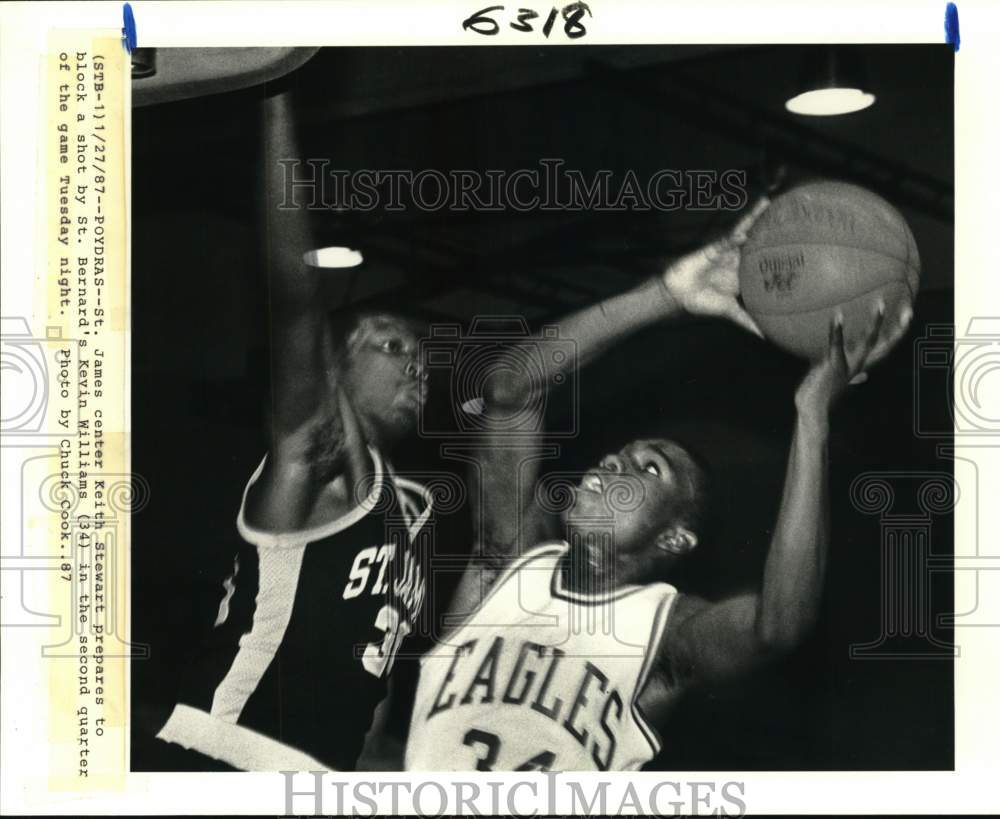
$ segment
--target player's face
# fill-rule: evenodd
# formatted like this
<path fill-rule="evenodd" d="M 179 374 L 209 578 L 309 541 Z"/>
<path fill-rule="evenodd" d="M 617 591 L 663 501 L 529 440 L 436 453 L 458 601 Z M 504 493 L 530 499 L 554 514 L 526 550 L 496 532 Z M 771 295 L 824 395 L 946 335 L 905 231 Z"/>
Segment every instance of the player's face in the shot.
<path fill-rule="evenodd" d="M 568 525 L 588 528 L 608 526 L 613 533 L 614 548 L 619 552 L 637 553 L 653 546 L 659 535 L 676 523 L 679 514 L 695 494 L 694 475 L 695 466 L 689 454 L 675 442 L 659 439 L 634 441 L 618 452 L 605 456 L 597 467 L 586 473 L 575 491 L 573 505 L 563 516 Z"/>
<path fill-rule="evenodd" d="M 351 346 L 348 376 L 352 400 L 357 410 L 386 444 L 416 429 L 418 415 L 427 398 L 427 377 L 425 368 L 420 360 L 419 339 L 413 330 L 401 321 L 385 318 L 380 318 L 362 324 Z"/>

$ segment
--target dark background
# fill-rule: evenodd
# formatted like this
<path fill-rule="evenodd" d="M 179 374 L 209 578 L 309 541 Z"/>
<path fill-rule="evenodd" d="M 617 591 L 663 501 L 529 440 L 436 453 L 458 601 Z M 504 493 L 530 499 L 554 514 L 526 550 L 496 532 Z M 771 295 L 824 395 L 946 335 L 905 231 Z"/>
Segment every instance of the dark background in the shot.
<path fill-rule="evenodd" d="M 556 157 L 587 175 L 606 167 L 617 181 L 631 168 L 642 181 L 659 169 L 743 169 L 752 197 L 780 179 L 783 187 L 817 176 L 855 181 L 897 204 L 914 231 L 924 267 L 911 333 L 836 412 L 831 443 L 833 532 L 823 613 L 814 637 L 788 659 L 734 686 L 689 697 L 661 732 L 665 748 L 655 767 L 674 769 L 945 769 L 953 767 L 952 662 L 915 623 L 892 647 L 915 657 L 851 660 L 848 646 L 879 638 L 883 596 L 880 518 L 854 508 L 848 489 L 858 474 L 873 471 L 951 473 L 951 462 L 936 453 L 941 439 L 914 435 L 917 409 L 924 429 L 951 429 L 944 374 L 916 367 L 921 338 L 951 325 L 953 292 L 953 53 L 945 46 L 857 46 L 878 102 L 866 111 L 834 118 L 798 118 L 783 111 L 806 49 L 797 47 L 327 48 L 301 70 L 303 154 L 345 169 L 537 169 L 539 158 Z M 257 89 L 135 109 L 133 116 L 133 467 L 153 487 L 149 505 L 133 518 L 133 635 L 151 654 L 133 663 L 134 732 L 155 731 L 170 709 L 185 659 L 212 621 L 236 536 L 235 519 L 244 483 L 266 449 L 262 417 L 268 386 Z M 675 584 L 712 598 L 758 582 L 778 503 L 793 418 L 792 394 L 805 365 L 721 321 L 697 321 L 645 330 L 580 374 L 581 433 L 552 468 L 577 470 L 640 434 L 677 437 L 707 457 L 716 489 L 710 539 Z M 366 253 L 354 297 L 387 301 L 430 321 L 467 323 L 475 315 L 518 314 L 535 326 L 639 283 L 668 259 L 722 233 L 734 220 L 727 212 L 430 213 L 411 208 L 401 213 L 320 213 L 316 217 L 323 242 L 352 244 Z M 470 545 L 465 509 L 439 520 L 437 549 L 457 557 Z M 400 469 L 460 468 L 437 457 L 438 441 L 419 441 L 394 457 Z M 930 553 L 945 559 L 952 553 L 952 521 L 948 513 L 930 518 Z M 930 616 L 951 610 L 950 574 L 930 579 Z M 895 477 L 896 514 L 920 514 L 913 480 Z M 947 643 L 950 634 L 928 618 L 932 638 Z M 399 662 L 400 680 L 412 677 L 412 663 Z M 559 425 L 562 402 L 554 401 L 550 424 Z"/>

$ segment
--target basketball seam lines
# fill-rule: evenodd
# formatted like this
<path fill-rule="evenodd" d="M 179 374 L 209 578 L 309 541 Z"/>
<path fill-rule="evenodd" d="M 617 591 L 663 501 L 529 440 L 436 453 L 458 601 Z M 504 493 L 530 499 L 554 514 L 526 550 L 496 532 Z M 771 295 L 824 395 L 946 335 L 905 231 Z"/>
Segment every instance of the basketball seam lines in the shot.
<path fill-rule="evenodd" d="M 751 253 L 763 250 L 776 250 L 782 248 L 790 248 L 798 246 L 813 246 L 833 248 L 847 248 L 855 250 L 859 250 L 880 255 L 909 267 L 913 267 L 908 252 L 906 258 L 901 258 L 878 249 L 862 246 L 847 245 L 831 242 L 807 241 L 797 240 L 775 245 L 768 245 L 746 249 L 746 252 Z"/>
<path fill-rule="evenodd" d="M 830 303 L 813 307 L 807 309 L 788 312 L 765 312 L 750 305 L 753 315 L 768 316 L 800 316 L 807 313 L 811 313 L 836 307 L 844 303 L 844 301 Z M 904 285 L 910 294 L 912 299 L 913 294 L 909 287 L 908 282 L 904 279 L 894 279 L 880 284 L 862 292 L 851 295 L 851 297 L 845 301 L 853 301 L 863 297 L 889 284 L 900 283 Z"/>

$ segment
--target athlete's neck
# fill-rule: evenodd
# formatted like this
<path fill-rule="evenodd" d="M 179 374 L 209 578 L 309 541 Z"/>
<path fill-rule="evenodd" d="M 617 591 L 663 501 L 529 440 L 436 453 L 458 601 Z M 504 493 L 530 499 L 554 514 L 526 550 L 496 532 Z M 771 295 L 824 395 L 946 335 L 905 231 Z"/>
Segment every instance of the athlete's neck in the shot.
<path fill-rule="evenodd" d="M 569 527 L 566 533 L 569 549 L 561 567 L 563 586 L 569 590 L 593 595 L 604 594 L 634 582 L 634 568 L 629 567 L 627 561 L 618 561 L 610 530 L 588 527 Z"/>

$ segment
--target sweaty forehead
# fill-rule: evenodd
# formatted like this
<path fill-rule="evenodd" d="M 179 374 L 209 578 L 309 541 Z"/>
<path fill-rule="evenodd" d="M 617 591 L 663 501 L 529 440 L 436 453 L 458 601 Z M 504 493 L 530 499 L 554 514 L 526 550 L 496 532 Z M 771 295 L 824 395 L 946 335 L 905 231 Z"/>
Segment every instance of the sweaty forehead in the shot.
<path fill-rule="evenodd" d="M 352 341 L 358 341 L 372 337 L 396 337 L 408 344 L 416 346 L 421 335 L 413 322 L 401 317 L 390 315 L 377 314 L 361 316 L 358 320 L 355 329 L 351 334 Z"/>
<path fill-rule="evenodd" d="M 672 441 L 665 439 L 641 439 L 630 443 L 623 449 L 623 453 L 632 453 L 647 450 L 653 450 L 665 455 L 671 459 L 690 460 L 688 453 L 678 444 Z"/>

